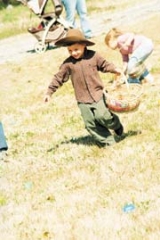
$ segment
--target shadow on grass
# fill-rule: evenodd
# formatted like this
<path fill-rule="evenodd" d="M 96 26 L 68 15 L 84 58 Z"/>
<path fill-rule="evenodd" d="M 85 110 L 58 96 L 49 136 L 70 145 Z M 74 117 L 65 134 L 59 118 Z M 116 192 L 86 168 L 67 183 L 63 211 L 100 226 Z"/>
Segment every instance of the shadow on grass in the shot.
<path fill-rule="evenodd" d="M 142 134 L 141 130 L 134 131 L 130 130 L 132 131 L 128 131 L 127 133 L 124 133 L 125 138 L 128 137 L 134 136 Z"/>
<path fill-rule="evenodd" d="M 76 138 L 72 138 L 68 140 L 60 142 L 60 143 L 55 145 L 54 147 L 47 150 L 47 152 L 50 152 L 55 150 L 59 148 L 61 145 L 66 144 L 71 144 L 69 143 L 79 145 L 85 145 L 90 146 L 97 145 L 93 138 L 89 135 L 85 135 L 87 136 L 84 136 Z"/>
<path fill-rule="evenodd" d="M 59 148 L 61 145 L 66 144 L 72 144 L 81 145 L 92 146 L 96 146 L 100 148 L 102 148 L 105 146 L 98 145 L 96 141 L 91 137 L 93 136 L 87 135 L 85 136 L 78 137 L 76 138 L 72 138 L 68 140 L 60 142 L 61 143 L 57 144 L 53 147 L 47 150 L 47 152 L 51 152 Z M 128 131 L 128 132 L 123 134 L 121 137 L 115 136 L 115 139 L 117 143 L 125 139 L 125 138 L 135 136 L 141 134 L 141 131 Z"/>

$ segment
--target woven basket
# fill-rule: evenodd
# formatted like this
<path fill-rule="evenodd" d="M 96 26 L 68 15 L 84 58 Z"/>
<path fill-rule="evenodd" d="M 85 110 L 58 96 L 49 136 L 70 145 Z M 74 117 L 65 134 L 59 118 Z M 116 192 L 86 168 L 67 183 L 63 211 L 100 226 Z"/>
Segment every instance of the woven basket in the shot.
<path fill-rule="evenodd" d="M 107 88 L 107 92 L 105 94 L 106 98 L 106 102 L 109 109 L 115 112 L 128 112 L 134 110 L 139 106 L 141 98 L 142 92 L 142 86 L 143 85 L 131 83 L 133 84 L 122 84 L 113 89 L 114 88 L 108 89 Z"/>

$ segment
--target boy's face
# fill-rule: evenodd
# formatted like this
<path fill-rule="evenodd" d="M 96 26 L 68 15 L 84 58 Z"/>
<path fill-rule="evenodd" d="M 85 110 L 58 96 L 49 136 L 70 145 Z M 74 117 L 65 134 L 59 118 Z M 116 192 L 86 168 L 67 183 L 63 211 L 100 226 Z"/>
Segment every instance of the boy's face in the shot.
<path fill-rule="evenodd" d="M 67 47 L 69 53 L 73 58 L 78 59 L 82 57 L 83 56 L 86 45 L 87 44 L 80 43 L 76 43 L 72 45 Z"/>

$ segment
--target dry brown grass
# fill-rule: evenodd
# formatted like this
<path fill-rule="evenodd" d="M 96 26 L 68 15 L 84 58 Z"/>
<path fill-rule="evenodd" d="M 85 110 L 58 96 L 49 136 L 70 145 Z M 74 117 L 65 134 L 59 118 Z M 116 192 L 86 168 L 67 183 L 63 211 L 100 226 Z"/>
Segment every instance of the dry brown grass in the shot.
<path fill-rule="evenodd" d="M 155 16 L 137 25 L 128 27 L 133 30 L 137 30 L 153 38 L 155 45 L 155 51 L 148 61 L 155 78 L 156 85 L 152 87 L 144 83 L 144 93 L 141 104 L 138 110 L 134 112 L 119 114 L 120 118 L 124 125 L 127 137 L 119 143 L 107 149 L 100 149 L 91 143 L 91 140 L 85 131 L 81 117 L 75 101 L 73 91 L 69 82 L 54 95 L 49 105 L 43 104 L 43 96 L 53 73 L 57 71 L 59 64 L 67 56 L 67 52 L 60 49 L 49 51 L 41 55 L 33 54 L 19 63 L 0 65 L 1 81 L 1 117 L 5 130 L 9 147 L 8 155 L 5 161 L 1 162 L 0 169 L 1 184 L 0 189 L 0 239 L 7 240 L 94 240 L 160 240 L 160 222 L 159 218 L 160 190 L 159 182 L 160 154 L 159 146 L 160 138 L 159 132 L 160 128 L 160 105 L 158 105 L 159 96 L 159 65 L 160 61 L 159 54 L 159 38 L 156 27 L 159 23 L 159 16 Z M 104 44 L 104 35 L 95 38 L 96 44 L 94 48 L 116 64 L 121 65 L 119 54 L 108 50 Z M 125 214 L 122 209 L 127 202 L 135 204 L 135 211 Z M 111 75 L 102 75 L 107 87 Z"/>

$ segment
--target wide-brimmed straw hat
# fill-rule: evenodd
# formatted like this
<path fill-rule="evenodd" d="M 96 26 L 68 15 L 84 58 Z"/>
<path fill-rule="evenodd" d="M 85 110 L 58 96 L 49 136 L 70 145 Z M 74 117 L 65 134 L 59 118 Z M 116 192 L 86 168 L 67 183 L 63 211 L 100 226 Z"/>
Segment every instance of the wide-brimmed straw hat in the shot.
<path fill-rule="evenodd" d="M 91 46 L 95 44 L 96 43 L 92 42 L 85 38 L 83 34 L 80 30 L 76 29 L 69 29 L 67 32 L 65 37 L 60 39 L 61 40 L 56 41 L 55 44 L 57 46 L 68 46 L 75 43 L 85 43 L 87 47 L 88 46 Z"/>

